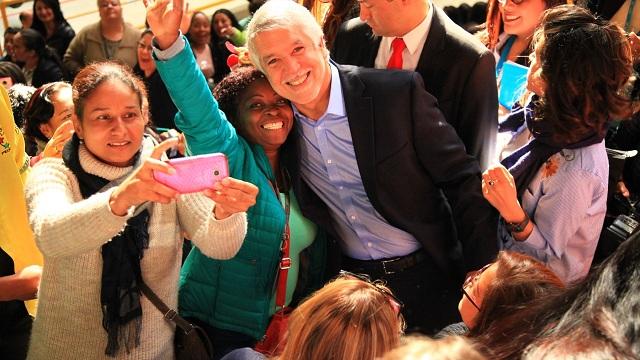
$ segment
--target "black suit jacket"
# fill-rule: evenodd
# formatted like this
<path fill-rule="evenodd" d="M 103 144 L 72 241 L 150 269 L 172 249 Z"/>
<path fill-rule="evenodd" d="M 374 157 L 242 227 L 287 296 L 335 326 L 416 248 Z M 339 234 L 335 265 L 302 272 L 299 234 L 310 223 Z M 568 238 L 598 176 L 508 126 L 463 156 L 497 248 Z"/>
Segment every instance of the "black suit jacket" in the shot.
<path fill-rule="evenodd" d="M 465 148 L 453 128 L 446 122 L 433 97 L 425 90 L 421 76 L 414 72 L 380 70 L 338 65 L 344 100 L 359 170 L 368 198 L 376 210 L 392 225 L 410 233 L 422 244 L 430 259 L 447 275 L 460 281 L 464 270 L 476 269 L 493 260 L 497 252 L 497 215 L 482 196 L 480 170 L 476 160 L 465 152 Z M 316 223 L 326 228 L 335 236 L 327 207 L 300 177 L 299 170 L 300 159 L 297 150 L 297 136 L 290 136 L 281 153 L 285 164 L 291 173 L 294 189 L 304 215 Z M 462 244 L 462 253 L 454 236 L 457 230 Z M 456 224 L 455 228 L 451 225 L 452 213 Z M 467 269 L 460 268 L 462 259 Z"/>
<path fill-rule="evenodd" d="M 465 145 L 468 153 L 477 159 L 484 170 L 493 159 L 497 127 L 497 115 L 498 105 L 494 55 L 475 38 L 450 20 L 442 10 L 434 6 L 434 14 L 429 32 L 416 69 L 423 77 L 426 90 L 437 98 L 439 106 L 448 122 L 452 125 Z M 368 67 L 373 67 L 382 37 L 374 35 L 371 29 L 367 24 L 356 18 L 344 23 L 339 30 L 330 55 L 337 63 Z"/>

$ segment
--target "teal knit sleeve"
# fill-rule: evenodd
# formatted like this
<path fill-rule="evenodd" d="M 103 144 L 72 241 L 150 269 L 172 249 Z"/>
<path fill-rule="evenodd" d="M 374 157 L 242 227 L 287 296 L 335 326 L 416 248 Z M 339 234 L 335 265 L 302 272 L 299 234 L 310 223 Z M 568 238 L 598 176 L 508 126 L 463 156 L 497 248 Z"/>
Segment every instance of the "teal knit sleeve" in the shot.
<path fill-rule="evenodd" d="M 176 125 L 186 136 L 188 154 L 195 155 L 217 152 L 225 153 L 231 163 L 238 157 L 242 147 L 235 129 L 227 120 L 225 115 L 220 109 L 209 88 L 206 80 L 196 62 L 188 42 L 185 39 L 185 47 L 176 55 L 166 60 L 155 59 L 158 71 L 167 88 L 170 95 L 178 110 L 175 119 Z"/>

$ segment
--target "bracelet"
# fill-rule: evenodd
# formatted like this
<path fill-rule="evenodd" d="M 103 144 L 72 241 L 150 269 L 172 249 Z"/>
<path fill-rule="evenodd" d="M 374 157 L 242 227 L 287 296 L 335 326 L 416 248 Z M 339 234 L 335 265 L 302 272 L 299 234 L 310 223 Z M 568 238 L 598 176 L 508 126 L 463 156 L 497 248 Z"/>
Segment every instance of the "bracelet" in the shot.
<path fill-rule="evenodd" d="M 505 222 L 507 230 L 511 233 L 518 233 L 523 232 L 530 221 L 530 220 L 526 213 L 525 214 L 525 218 L 523 221 L 515 223 L 509 222 Z"/>

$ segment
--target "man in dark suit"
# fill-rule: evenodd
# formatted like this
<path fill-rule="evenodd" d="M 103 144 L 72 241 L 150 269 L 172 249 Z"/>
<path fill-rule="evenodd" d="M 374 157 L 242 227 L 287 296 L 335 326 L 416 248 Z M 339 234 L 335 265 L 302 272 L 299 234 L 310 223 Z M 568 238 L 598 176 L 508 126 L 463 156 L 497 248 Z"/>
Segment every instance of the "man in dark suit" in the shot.
<path fill-rule="evenodd" d="M 464 145 L 437 107 L 435 98 L 425 91 L 421 76 L 414 72 L 378 70 L 337 65 L 329 61 L 321 30 L 305 8 L 289 0 L 271 0 L 257 11 L 247 29 L 249 53 L 254 64 L 264 72 L 275 91 L 292 102 L 297 124 L 289 137 L 290 142 L 281 151 L 283 164 L 290 172 L 297 200 L 305 216 L 328 230 L 343 254 L 330 260 L 341 260 L 342 269 L 371 275 L 374 279 L 383 279 L 405 303 L 404 315 L 410 327 L 431 334 L 456 319 L 463 271 L 478 268 L 493 259 L 497 251 L 495 215 L 481 195 L 480 170 L 476 160 L 465 153 Z M 457 230 L 463 242 L 461 250 L 451 238 Z M 450 222 L 452 209 L 456 220 L 455 228 Z M 461 269 L 461 260 L 469 267 Z"/>
<path fill-rule="evenodd" d="M 498 106 L 494 56 L 476 39 L 449 19 L 445 13 L 428 0 L 365 0 L 360 2 L 360 19 L 352 19 L 341 26 L 330 54 L 337 63 L 386 69 L 394 51 L 392 45 L 396 38 L 403 40 L 401 69 L 415 71 L 423 76 L 426 90 L 437 98 L 439 106 L 448 122 L 454 127 L 466 147 L 468 153 L 478 160 L 482 169 L 486 169 L 493 159 L 497 127 L 497 114 Z"/>

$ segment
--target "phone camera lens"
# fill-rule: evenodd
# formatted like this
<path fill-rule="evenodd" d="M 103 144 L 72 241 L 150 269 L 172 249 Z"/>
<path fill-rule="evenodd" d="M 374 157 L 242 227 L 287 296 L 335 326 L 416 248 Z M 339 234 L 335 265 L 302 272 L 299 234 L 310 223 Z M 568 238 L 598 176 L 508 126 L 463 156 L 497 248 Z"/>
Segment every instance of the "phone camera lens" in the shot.
<path fill-rule="evenodd" d="M 214 170 L 214 176 L 218 176 L 220 174 L 219 170 Z"/>

